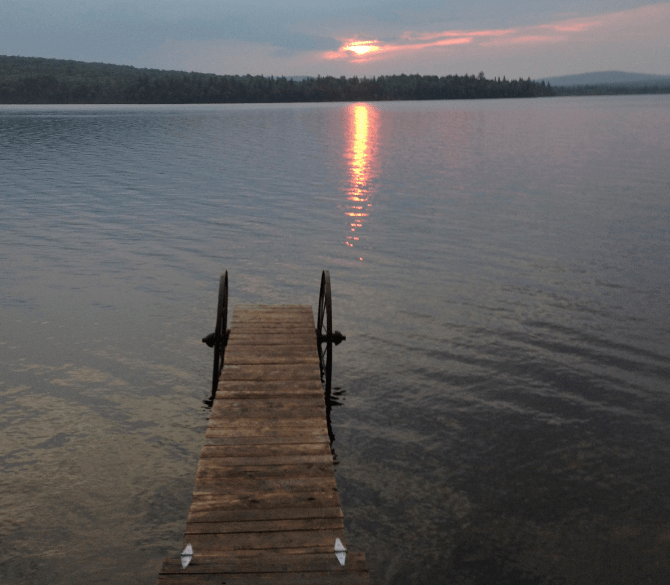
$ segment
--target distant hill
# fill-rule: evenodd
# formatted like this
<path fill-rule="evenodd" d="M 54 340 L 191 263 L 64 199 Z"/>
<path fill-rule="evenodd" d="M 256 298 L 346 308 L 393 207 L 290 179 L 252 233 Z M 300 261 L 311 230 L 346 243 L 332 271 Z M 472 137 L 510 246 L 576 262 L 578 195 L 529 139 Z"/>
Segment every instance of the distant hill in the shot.
<path fill-rule="evenodd" d="M 160 76 L 166 76 L 178 72 L 153 69 L 139 69 L 132 66 L 47 58 L 11 56 L 0 55 L 0 80 L 15 80 L 29 77 L 52 76 L 56 77 L 60 80 L 67 80 L 98 79 L 102 77 L 126 78 L 135 77 L 140 74 L 147 74 L 153 77 Z"/>
<path fill-rule="evenodd" d="M 630 85 L 642 85 L 646 86 L 657 85 L 665 85 L 670 86 L 670 76 L 634 73 L 630 73 L 618 71 L 605 71 L 601 72 L 597 72 L 544 78 L 537 81 L 545 81 L 545 83 L 550 83 L 553 87 L 611 85 L 623 86 Z"/>

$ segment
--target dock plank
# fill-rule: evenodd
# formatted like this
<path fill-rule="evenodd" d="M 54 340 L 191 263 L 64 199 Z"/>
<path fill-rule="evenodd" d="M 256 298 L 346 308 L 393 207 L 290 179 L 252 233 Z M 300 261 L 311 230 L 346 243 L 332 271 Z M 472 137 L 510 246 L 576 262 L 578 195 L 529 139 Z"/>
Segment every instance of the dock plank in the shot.
<path fill-rule="evenodd" d="M 284 508 L 280 507 L 260 509 L 222 509 L 213 502 L 204 503 L 197 509 L 191 509 L 187 519 L 188 524 L 194 523 L 241 522 L 278 520 L 312 519 L 317 518 L 343 518 L 342 510 L 337 506 L 312 508 Z"/>
<path fill-rule="evenodd" d="M 234 436 L 218 436 L 214 430 L 211 433 L 206 431 L 206 444 L 209 446 L 234 445 L 260 445 L 271 444 L 275 445 L 286 444 L 329 444 L 329 439 L 327 435 L 300 435 L 278 436 L 248 436 L 244 437 Z"/>
<path fill-rule="evenodd" d="M 273 493 L 284 492 L 292 494 L 299 492 L 322 492 L 337 491 L 334 477 L 304 477 L 262 478 L 255 479 L 241 478 L 229 478 L 224 481 L 200 477 L 196 478 L 194 494 L 248 494 L 252 496 L 264 493 Z"/>
<path fill-rule="evenodd" d="M 238 466 L 223 465 L 224 461 L 211 458 L 200 461 L 196 473 L 196 478 L 208 479 L 241 478 L 251 479 L 293 477 L 327 477 L 332 475 L 332 463 L 326 462 L 314 462 L 297 464 L 277 465 L 260 465 Z"/>
<path fill-rule="evenodd" d="M 303 444 L 297 443 L 295 444 L 278 446 L 274 445 L 204 445 L 201 451 L 200 459 L 211 457 L 221 458 L 228 457 L 241 457 L 268 458 L 268 465 L 285 464 L 273 458 L 278 457 L 317 456 L 328 457 L 325 460 L 319 459 L 314 462 L 331 462 L 331 453 L 329 445 L 322 443 L 311 443 Z M 254 465 L 260 464 L 257 459 L 252 459 Z M 312 460 L 307 461 L 305 460 L 295 462 L 312 462 Z M 239 465 L 244 465 L 244 463 L 235 463 Z"/>
<path fill-rule="evenodd" d="M 217 393 L 217 397 L 212 406 L 212 411 L 216 413 L 217 409 L 226 410 L 230 407 L 267 409 L 298 408 L 312 408 L 325 407 L 322 389 L 320 397 L 315 387 L 310 384 L 279 384 L 275 381 L 266 383 L 271 388 L 266 388 L 267 396 L 248 396 L 238 398 L 230 394 L 238 391 L 253 390 L 260 390 L 264 384 L 256 382 L 240 382 L 220 384 Z M 282 392 L 293 387 L 314 392 L 313 396 L 283 396 Z"/>
<path fill-rule="evenodd" d="M 194 550 L 205 554 L 209 551 L 257 550 L 306 549 L 317 550 L 328 553 L 333 548 L 333 544 L 336 538 L 344 539 L 344 529 L 335 530 L 295 531 L 283 531 L 259 533 L 211 534 L 189 534 L 187 538 Z"/>
<path fill-rule="evenodd" d="M 320 372 L 318 362 L 310 364 L 300 363 L 276 364 L 276 363 L 244 364 L 230 364 L 227 359 L 220 378 L 223 382 L 238 381 L 300 381 L 305 380 L 307 381 L 320 380 Z"/>
<path fill-rule="evenodd" d="M 344 527 L 342 518 L 314 518 L 308 519 L 264 520 L 229 522 L 193 522 L 187 523 L 185 534 L 210 534 L 239 533 L 259 533 L 285 531 L 337 530 L 343 531 Z"/>
<path fill-rule="evenodd" d="M 351 572 L 282 572 L 263 574 L 248 573 L 232 574 L 225 574 L 225 581 L 222 582 L 228 585 L 262 585 L 266 584 L 279 585 L 369 585 L 369 579 L 367 571 Z M 156 585 L 222 585 L 221 574 L 161 574 Z"/>
<path fill-rule="evenodd" d="M 318 399 L 323 403 L 323 389 L 319 378 L 315 379 L 289 380 L 220 380 L 217 395 L 217 399 L 223 399 L 234 398 L 233 394 L 237 393 L 246 395 L 251 398 L 255 395 L 259 398 L 263 395 L 268 399 L 277 398 L 287 394 L 310 394 L 313 398 Z"/>
<path fill-rule="evenodd" d="M 208 510 L 238 510 L 242 509 L 255 510 L 260 510 L 268 508 L 329 508 L 340 505 L 338 493 L 333 491 L 319 492 L 293 492 L 281 491 L 275 492 L 248 494 L 223 494 L 201 493 L 194 494 L 191 510 L 197 512 Z"/>
<path fill-rule="evenodd" d="M 260 408 L 254 404 L 247 406 L 239 406 L 225 405 L 220 402 L 217 407 L 212 409 L 210 420 L 233 418 L 248 418 L 255 419 L 262 418 L 283 419 L 322 418 L 326 416 L 326 411 L 325 407 L 301 407 L 297 406 L 292 408 L 282 407 L 272 409 L 270 408 Z"/>
<path fill-rule="evenodd" d="M 222 555 L 218 557 L 211 557 L 203 556 L 195 563 L 184 571 L 181 567 L 180 561 L 175 559 L 166 560 L 163 567 L 163 573 L 210 573 L 214 572 L 229 573 L 243 573 L 252 571 L 258 573 L 275 573 L 284 568 L 292 571 L 329 572 L 346 572 L 359 571 L 365 569 L 365 555 L 361 553 L 348 553 L 346 566 L 341 566 L 333 554 L 294 555 L 265 553 L 262 557 L 255 556 L 249 557 L 234 555 Z"/>

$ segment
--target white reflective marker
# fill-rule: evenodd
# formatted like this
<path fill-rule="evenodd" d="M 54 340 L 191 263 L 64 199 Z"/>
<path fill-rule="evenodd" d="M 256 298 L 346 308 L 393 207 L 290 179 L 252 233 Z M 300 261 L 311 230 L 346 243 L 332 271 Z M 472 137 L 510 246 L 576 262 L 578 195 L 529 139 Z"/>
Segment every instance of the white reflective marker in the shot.
<path fill-rule="evenodd" d="M 193 551 L 192 547 L 189 543 L 181 554 L 181 559 L 182 569 L 184 569 L 188 566 L 192 559 L 193 555 Z"/>
<path fill-rule="evenodd" d="M 336 556 L 341 566 L 345 566 L 346 554 L 346 549 L 343 545 L 339 538 L 336 538 L 334 548 Z"/>

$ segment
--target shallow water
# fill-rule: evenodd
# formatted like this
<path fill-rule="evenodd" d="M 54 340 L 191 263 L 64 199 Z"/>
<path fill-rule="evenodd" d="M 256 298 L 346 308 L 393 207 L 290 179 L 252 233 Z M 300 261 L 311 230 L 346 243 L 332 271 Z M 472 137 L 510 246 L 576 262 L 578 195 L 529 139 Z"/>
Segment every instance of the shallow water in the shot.
<path fill-rule="evenodd" d="M 179 552 L 207 417 L 212 352 L 199 341 L 213 326 L 219 272 L 229 270 L 231 307 L 240 302 L 316 304 L 321 269 L 331 270 L 335 326 L 348 336 L 335 351 L 334 377 L 343 405 L 333 409 L 337 477 L 350 549 L 366 551 L 372 583 L 667 583 L 670 576 L 670 473 L 667 469 L 670 413 L 670 310 L 667 303 L 670 211 L 670 102 L 667 95 L 498 101 L 226 106 L 0 108 L 0 494 L 0 580 L 4 583 L 154 583 L 162 558 Z"/>

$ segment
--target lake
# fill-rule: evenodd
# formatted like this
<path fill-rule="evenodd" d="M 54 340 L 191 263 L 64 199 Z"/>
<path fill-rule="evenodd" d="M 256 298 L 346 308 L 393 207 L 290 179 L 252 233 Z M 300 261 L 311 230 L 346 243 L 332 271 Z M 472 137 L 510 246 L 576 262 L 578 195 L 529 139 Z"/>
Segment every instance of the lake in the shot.
<path fill-rule="evenodd" d="M 231 310 L 237 303 L 317 303 L 321 271 L 328 268 L 332 281 L 334 326 L 348 337 L 334 352 L 333 382 L 339 404 L 332 411 L 336 473 L 350 550 L 366 552 L 372 584 L 617 584 L 670 582 L 670 169 L 670 97 L 665 95 L 512 100 L 270 105 L 0 107 L 0 579 L 3 583 L 154 584 L 163 558 L 179 554 L 208 414 L 212 352 L 200 340 L 214 328 L 219 273 L 229 270 Z"/>

